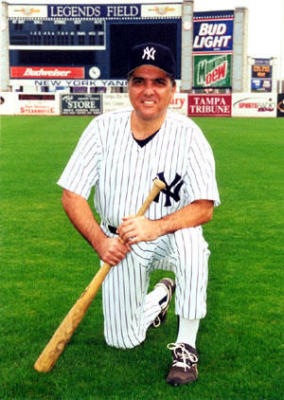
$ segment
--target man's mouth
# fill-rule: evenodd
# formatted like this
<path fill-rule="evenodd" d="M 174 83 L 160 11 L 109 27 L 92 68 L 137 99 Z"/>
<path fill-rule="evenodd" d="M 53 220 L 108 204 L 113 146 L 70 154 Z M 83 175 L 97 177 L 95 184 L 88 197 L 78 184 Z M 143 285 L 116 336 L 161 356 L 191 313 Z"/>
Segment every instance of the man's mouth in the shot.
<path fill-rule="evenodd" d="M 143 103 L 147 105 L 152 105 L 156 103 L 152 100 L 144 100 Z"/>

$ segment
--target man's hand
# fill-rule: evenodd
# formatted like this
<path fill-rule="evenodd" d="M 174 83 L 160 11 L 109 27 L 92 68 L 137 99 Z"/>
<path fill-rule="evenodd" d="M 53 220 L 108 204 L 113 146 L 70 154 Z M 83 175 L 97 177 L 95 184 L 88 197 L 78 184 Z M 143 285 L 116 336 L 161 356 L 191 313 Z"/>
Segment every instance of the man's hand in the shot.
<path fill-rule="evenodd" d="M 154 221 L 146 218 L 142 216 L 138 217 L 133 216 L 131 217 L 123 218 L 122 224 L 118 227 L 117 232 L 122 240 L 129 245 L 135 244 L 141 241 L 151 241 L 157 239 L 161 235 L 161 231 L 160 227 L 159 220 Z"/>
<path fill-rule="evenodd" d="M 105 240 L 100 241 L 100 243 L 96 245 L 96 250 L 101 260 L 111 265 L 111 266 L 115 266 L 116 265 L 124 259 L 126 255 L 131 249 L 129 245 L 130 244 L 126 244 L 122 243 L 121 239 L 117 237 L 113 238 L 110 238 L 106 237 Z"/>
<path fill-rule="evenodd" d="M 122 224 L 118 227 L 117 232 L 122 240 L 127 244 L 132 245 L 142 241 L 152 241 L 165 234 L 173 233 L 178 230 L 198 226 L 204 224 L 210 221 L 213 215 L 214 202 L 210 200 L 204 200 L 197 200 L 182 208 L 157 220 L 151 220 L 144 217 L 133 217 L 123 218 Z"/>
<path fill-rule="evenodd" d="M 130 247 L 127 243 L 125 246 L 118 237 L 114 238 L 109 238 L 102 230 L 96 220 L 86 199 L 76 194 L 65 189 L 63 192 L 62 201 L 64 209 L 73 225 L 89 243 L 98 254 L 101 259 L 112 266 L 117 265 L 126 255 L 130 251 Z"/>

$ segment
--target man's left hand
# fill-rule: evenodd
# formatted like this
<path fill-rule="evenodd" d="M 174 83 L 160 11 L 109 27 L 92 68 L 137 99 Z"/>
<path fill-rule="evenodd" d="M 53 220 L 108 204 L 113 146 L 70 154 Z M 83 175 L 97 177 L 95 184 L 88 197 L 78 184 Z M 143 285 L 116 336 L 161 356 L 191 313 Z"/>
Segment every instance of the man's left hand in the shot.
<path fill-rule="evenodd" d="M 159 220 L 151 220 L 142 216 L 138 217 L 131 217 L 123 218 L 122 224 L 117 228 L 117 232 L 122 240 L 126 243 L 130 245 L 135 244 L 142 241 L 151 241 L 156 239 L 160 236 L 161 232 L 160 226 L 159 224 Z"/>

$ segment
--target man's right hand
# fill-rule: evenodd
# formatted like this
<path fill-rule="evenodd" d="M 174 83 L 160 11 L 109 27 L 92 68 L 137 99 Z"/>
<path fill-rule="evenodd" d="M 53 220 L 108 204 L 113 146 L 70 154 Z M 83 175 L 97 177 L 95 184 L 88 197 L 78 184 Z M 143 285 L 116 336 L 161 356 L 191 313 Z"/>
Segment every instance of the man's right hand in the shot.
<path fill-rule="evenodd" d="M 120 238 L 117 237 L 113 238 L 106 237 L 105 239 L 100 241 L 100 243 L 95 245 L 95 249 L 99 256 L 101 260 L 111 265 L 111 266 L 115 266 L 116 265 L 124 259 L 126 255 L 131 249 L 131 247 L 127 244 L 123 244 Z"/>

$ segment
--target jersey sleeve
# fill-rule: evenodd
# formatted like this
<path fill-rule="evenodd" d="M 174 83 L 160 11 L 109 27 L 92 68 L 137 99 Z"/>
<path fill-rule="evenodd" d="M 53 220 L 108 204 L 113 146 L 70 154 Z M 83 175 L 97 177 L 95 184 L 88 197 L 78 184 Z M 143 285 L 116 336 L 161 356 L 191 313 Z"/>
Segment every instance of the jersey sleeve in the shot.
<path fill-rule="evenodd" d="M 57 183 L 58 185 L 87 199 L 88 199 L 92 188 L 96 183 L 98 179 L 102 156 L 102 146 L 99 134 L 99 127 L 95 120 L 93 120 L 83 133 L 74 151 Z"/>
<path fill-rule="evenodd" d="M 191 202 L 197 200 L 205 199 L 214 201 L 214 205 L 216 206 L 220 205 L 220 199 L 217 185 L 215 169 L 215 162 L 212 150 L 207 140 L 201 130 L 197 127 L 193 129 L 188 158 L 187 176 L 186 177 L 188 185 L 189 195 Z"/>

